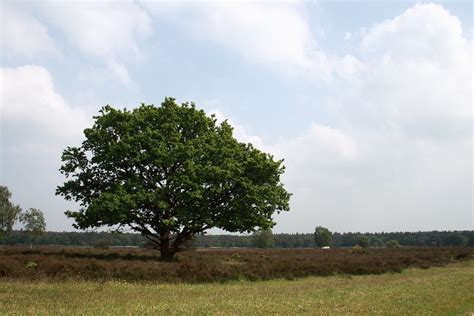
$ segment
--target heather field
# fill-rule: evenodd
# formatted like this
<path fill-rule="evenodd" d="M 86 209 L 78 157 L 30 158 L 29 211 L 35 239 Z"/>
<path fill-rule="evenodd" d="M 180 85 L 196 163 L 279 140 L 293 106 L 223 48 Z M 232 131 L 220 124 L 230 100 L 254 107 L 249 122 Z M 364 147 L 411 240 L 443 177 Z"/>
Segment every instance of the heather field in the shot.
<path fill-rule="evenodd" d="M 471 260 L 428 269 L 409 268 L 400 273 L 386 273 L 381 275 L 310 277 L 294 280 L 279 279 L 259 282 L 237 281 L 222 283 L 186 284 L 162 284 L 149 282 L 103 281 L 39 281 L 5 280 L 0 281 L 0 314 L 11 315 L 62 315 L 66 314 L 95 315 L 135 315 L 150 314 L 171 315 L 182 314 L 205 315 L 292 315 L 296 314 L 317 315 L 339 314 L 364 315 L 471 315 L 474 310 L 474 261 Z"/>
<path fill-rule="evenodd" d="M 203 249 L 180 253 L 174 262 L 161 262 L 157 251 L 136 248 L 108 249 L 56 247 L 29 248 L 25 247 L 2 247 L 0 251 L 0 278 L 4 280 L 33 281 L 69 280 L 82 281 L 117 281 L 167 283 L 194 283 L 240 281 L 256 281 L 278 279 L 292 280 L 308 276 L 357 275 L 378 274 L 400 272 L 407 268 L 422 268 L 439 267 L 458 261 L 465 261 L 473 258 L 474 248 L 464 247 L 442 247 L 420 248 L 380 249 L 373 248 L 357 252 L 347 249 Z"/>

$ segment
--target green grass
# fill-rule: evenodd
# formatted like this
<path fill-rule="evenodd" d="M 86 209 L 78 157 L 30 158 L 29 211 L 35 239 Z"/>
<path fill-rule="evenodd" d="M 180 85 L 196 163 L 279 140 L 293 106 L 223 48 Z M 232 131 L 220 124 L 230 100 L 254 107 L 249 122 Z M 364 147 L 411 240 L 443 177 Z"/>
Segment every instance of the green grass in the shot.
<path fill-rule="evenodd" d="M 0 314 L 173 314 L 282 314 L 373 314 L 394 315 L 411 314 L 462 315 L 474 311 L 474 260 L 439 268 L 423 269 L 408 269 L 401 273 L 376 275 L 353 276 L 309 277 L 293 281 L 285 280 L 275 280 L 255 282 L 244 281 L 240 282 L 196 284 L 156 284 L 115 282 L 44 282 L 0 281 Z"/>

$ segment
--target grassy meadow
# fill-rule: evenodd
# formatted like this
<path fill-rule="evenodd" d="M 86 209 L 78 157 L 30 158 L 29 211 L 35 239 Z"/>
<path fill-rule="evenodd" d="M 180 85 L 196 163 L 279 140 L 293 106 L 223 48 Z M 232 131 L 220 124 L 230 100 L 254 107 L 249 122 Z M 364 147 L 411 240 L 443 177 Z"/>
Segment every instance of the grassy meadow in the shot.
<path fill-rule="evenodd" d="M 17 314 L 199 314 L 223 315 L 242 314 L 381 314 L 385 315 L 420 314 L 460 315 L 474 311 L 474 249 L 469 247 L 430 247 L 390 249 L 361 249 L 355 252 L 349 249 L 201 249 L 180 253 L 174 262 L 161 262 L 157 251 L 137 248 L 108 249 L 61 247 L 33 247 L 0 247 L 0 315 Z"/>
<path fill-rule="evenodd" d="M 171 314 L 209 314 L 213 315 L 252 314 L 343 314 L 424 315 L 428 314 L 445 315 L 468 315 L 474 311 L 474 260 L 427 269 L 409 268 L 400 273 L 388 273 L 377 275 L 310 277 L 294 280 L 277 279 L 266 281 L 236 281 L 221 283 L 187 284 L 164 284 L 140 282 L 112 281 L 97 282 L 87 281 L 33 281 L 5 280 L 0 281 L 0 314 Z"/>

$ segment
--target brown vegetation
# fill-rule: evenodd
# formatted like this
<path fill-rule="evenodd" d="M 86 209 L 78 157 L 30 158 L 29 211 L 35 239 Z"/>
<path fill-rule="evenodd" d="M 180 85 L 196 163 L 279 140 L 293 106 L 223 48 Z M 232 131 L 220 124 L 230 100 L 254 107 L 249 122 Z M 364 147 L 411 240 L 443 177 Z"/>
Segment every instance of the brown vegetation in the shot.
<path fill-rule="evenodd" d="M 0 251 L 0 278 L 9 279 L 60 279 L 113 280 L 171 282 L 218 282 L 243 279 L 252 280 L 264 280 L 276 278 L 285 278 L 290 279 L 314 275 L 349 274 L 353 275 L 368 274 L 378 274 L 388 272 L 399 272 L 408 267 L 428 268 L 434 266 L 441 266 L 454 261 L 472 259 L 474 255 L 474 248 L 464 247 L 443 247 L 388 249 L 366 249 L 360 253 L 354 253 L 349 249 L 222 249 L 200 250 L 185 252 L 178 255 L 175 262 L 161 262 L 157 251 L 142 249 L 112 249 L 45 247 L 30 249 L 22 247 L 2 247 Z"/>

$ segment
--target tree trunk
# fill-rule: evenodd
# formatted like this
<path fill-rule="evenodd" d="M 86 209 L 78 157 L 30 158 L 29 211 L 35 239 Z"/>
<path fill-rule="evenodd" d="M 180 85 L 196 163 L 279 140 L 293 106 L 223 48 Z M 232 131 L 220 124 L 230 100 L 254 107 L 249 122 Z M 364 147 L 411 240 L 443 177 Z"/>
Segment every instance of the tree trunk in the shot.
<path fill-rule="evenodd" d="M 168 248 L 169 249 L 165 249 L 161 248 L 160 251 L 161 257 L 161 261 L 167 261 L 165 262 L 173 261 L 175 253 L 175 252 Z"/>
<path fill-rule="evenodd" d="M 161 260 L 164 261 L 172 261 L 176 252 L 175 253 L 174 249 L 170 248 L 170 242 L 169 238 L 170 236 L 170 232 L 168 231 L 164 231 L 160 233 L 160 252 Z"/>

